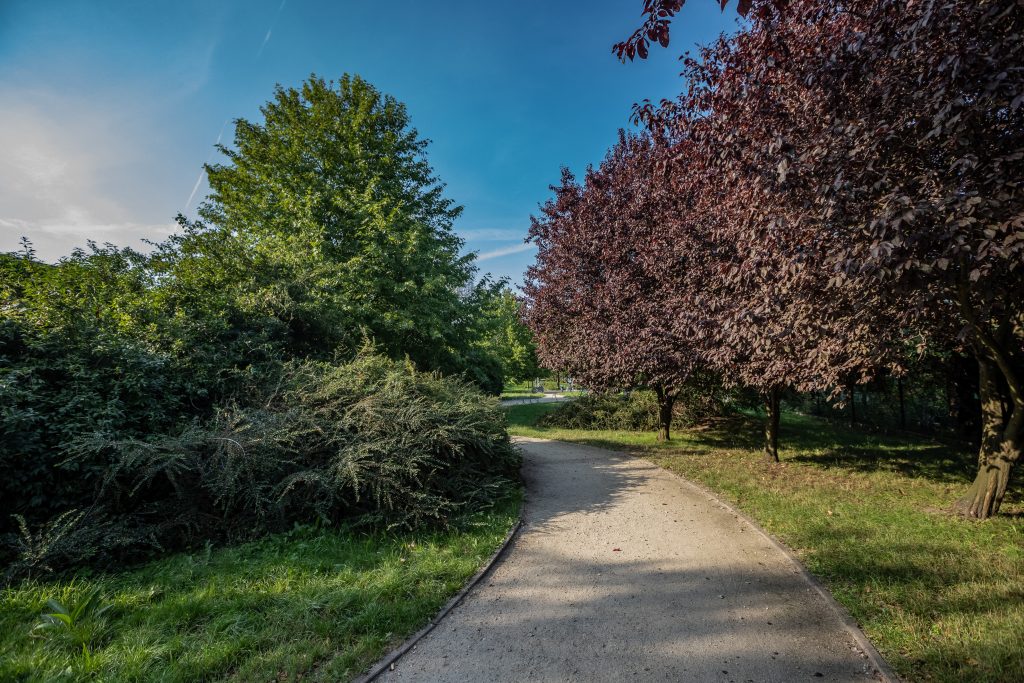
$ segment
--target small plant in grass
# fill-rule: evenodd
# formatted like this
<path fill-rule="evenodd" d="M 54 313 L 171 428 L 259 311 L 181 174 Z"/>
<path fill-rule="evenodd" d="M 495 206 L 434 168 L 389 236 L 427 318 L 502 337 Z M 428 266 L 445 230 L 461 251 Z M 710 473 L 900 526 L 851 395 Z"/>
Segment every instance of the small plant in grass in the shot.
<path fill-rule="evenodd" d="M 106 623 L 103 618 L 113 605 L 109 604 L 102 604 L 100 587 L 94 587 L 74 603 L 65 604 L 54 598 L 47 599 L 46 604 L 49 611 L 42 614 L 39 621 L 33 629 L 33 635 L 59 641 L 80 650 L 87 666 L 92 663 L 92 653 L 89 648 L 95 645 L 102 637 L 106 630 Z"/>

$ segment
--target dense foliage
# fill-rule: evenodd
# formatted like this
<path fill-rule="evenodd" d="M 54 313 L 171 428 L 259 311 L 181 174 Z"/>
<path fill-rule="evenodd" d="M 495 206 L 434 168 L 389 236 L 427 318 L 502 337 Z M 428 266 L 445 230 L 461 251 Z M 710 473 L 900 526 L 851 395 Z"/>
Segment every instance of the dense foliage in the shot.
<path fill-rule="evenodd" d="M 229 162 L 208 168 L 213 192 L 195 223 L 178 218 L 183 230 L 148 253 L 91 244 L 52 265 L 38 261 L 31 249 L 0 255 L 0 534 L 0 558 L 16 573 L 141 555 L 209 540 L 250 536 L 296 521 L 359 519 L 392 523 L 438 520 L 487 491 L 488 482 L 510 474 L 516 462 L 495 403 L 480 393 L 498 394 L 505 374 L 527 372 L 532 351 L 504 282 L 476 281 L 474 266 L 451 227 L 460 210 L 444 197 L 402 105 L 355 76 L 333 84 L 312 76 L 300 89 L 277 89 L 259 124 L 238 120 L 234 149 L 223 148 Z"/>
<path fill-rule="evenodd" d="M 476 315 L 472 255 L 459 255 L 464 243 L 451 228 L 462 209 L 446 197 L 425 156 L 426 143 L 411 126 L 405 106 L 358 77 L 344 76 L 335 84 L 313 76 L 298 88 L 277 88 L 273 99 L 262 108 L 263 122 L 236 121 L 234 148 L 222 147 L 228 162 L 206 167 L 212 193 L 200 210 L 200 222 L 183 222 L 184 231 L 161 251 L 163 267 L 174 275 L 188 294 L 210 296 L 216 311 L 235 308 L 269 322 L 267 333 L 289 357 L 329 358 L 339 351 L 352 353 L 368 337 L 390 356 L 409 356 L 418 366 L 453 373 L 481 367 L 480 359 L 469 352 L 475 341 L 470 335 Z M 500 373 L 485 378 L 489 389 L 500 391 Z"/>
<path fill-rule="evenodd" d="M 981 414 L 978 478 L 959 506 L 966 515 L 985 518 L 997 511 L 1020 453 L 1024 422 L 1024 192 L 1024 7 L 1014 0 L 902 3 L 891 0 L 842 2 L 755 0 L 740 5 L 748 20 L 737 34 L 722 38 L 684 60 L 685 90 L 674 100 L 637 107 L 663 160 L 645 195 L 675 197 L 645 222 L 656 225 L 655 236 L 635 240 L 625 260 L 619 251 L 594 249 L 590 269 L 613 286 L 579 292 L 589 305 L 636 296 L 635 263 L 662 264 L 644 298 L 659 304 L 633 325 L 639 338 L 646 326 L 675 333 L 674 346 L 729 382 L 759 390 L 767 407 L 766 451 L 777 458 L 779 399 L 783 390 L 823 391 L 840 401 L 879 376 L 901 377 L 925 350 L 934 358 L 969 356 L 976 369 Z M 590 199 L 565 203 L 564 196 L 585 197 L 590 189 L 559 189 L 533 234 L 541 250 L 531 289 L 531 314 L 543 357 L 560 344 L 543 331 L 573 317 L 580 306 L 559 293 L 581 243 L 604 244 L 611 224 L 635 220 L 633 176 L 645 173 L 646 160 L 616 166 L 617 148 L 597 173 L 612 175 L 602 186 L 616 197 L 598 199 L 611 215 L 593 213 Z M 645 1 L 646 26 L 617 48 L 620 55 L 644 57 L 651 41 L 667 43 L 668 25 L 682 1 Z M 569 352 L 604 360 L 595 344 L 577 338 Z M 663 338 L 645 344 L 654 355 L 663 355 Z"/>
<path fill-rule="evenodd" d="M 369 522 L 410 525 L 429 520 L 441 521 L 465 504 L 487 499 L 489 486 L 513 476 L 518 460 L 505 432 L 496 400 L 485 400 L 463 381 L 418 372 L 410 365 L 366 353 L 347 365 L 307 362 L 285 366 L 272 393 L 258 401 L 221 406 L 207 422 L 191 421 L 166 434 L 130 436 L 95 433 L 72 440 L 65 450 L 68 466 L 77 471 L 78 496 L 92 495 L 80 508 L 65 513 L 34 534 L 26 527 L 17 542 L 21 560 L 10 567 L 11 574 L 140 555 L 156 549 L 187 547 L 201 540 L 240 539 L 315 519 L 331 525 L 351 516 Z"/>
<path fill-rule="evenodd" d="M 555 198 L 542 206 L 541 216 L 533 219 L 529 236 L 540 246 L 536 264 L 528 270 L 524 291 L 530 302 L 525 315 L 538 340 L 541 360 L 549 367 L 566 371 L 585 385 L 601 390 L 649 386 L 658 395 L 659 438 L 669 439 L 674 402 L 693 376 L 704 366 L 692 341 L 691 319 L 666 305 L 671 294 L 662 282 L 685 270 L 683 261 L 673 258 L 672 250 L 679 246 L 665 243 L 664 223 L 683 211 L 681 198 L 669 188 L 664 179 L 665 148 L 648 137 L 622 135 L 598 169 L 590 168 L 581 184 L 566 169 L 559 186 L 554 187 Z"/>

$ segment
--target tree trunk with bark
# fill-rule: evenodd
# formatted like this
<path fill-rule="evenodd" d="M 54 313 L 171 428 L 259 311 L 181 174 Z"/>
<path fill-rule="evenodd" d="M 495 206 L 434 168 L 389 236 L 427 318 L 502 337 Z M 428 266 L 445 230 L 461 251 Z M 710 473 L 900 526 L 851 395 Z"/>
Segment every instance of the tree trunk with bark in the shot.
<path fill-rule="evenodd" d="M 765 425 L 765 442 L 764 449 L 766 457 L 775 462 L 779 462 L 778 449 L 780 414 L 780 392 L 778 388 L 772 388 L 765 395 L 765 400 L 767 415 L 767 419 Z"/>
<path fill-rule="evenodd" d="M 982 434 L 978 462 L 978 473 L 967 494 L 956 503 L 955 508 L 963 515 L 979 519 L 985 519 L 998 513 L 1015 466 L 1021 455 L 1020 440 L 1024 415 L 1024 404 L 1012 389 L 1010 411 L 1008 417 L 1004 413 L 1003 399 L 999 385 L 999 368 L 997 363 L 979 353 L 978 359 L 979 375 L 979 389 L 982 418 Z"/>
<path fill-rule="evenodd" d="M 658 399 L 659 417 L 659 428 L 657 440 L 662 442 L 671 440 L 671 423 L 672 423 L 675 394 L 659 385 L 654 388 Z"/>
<path fill-rule="evenodd" d="M 850 423 L 851 427 L 856 426 L 856 410 L 855 389 L 855 385 L 852 381 L 848 386 L 848 391 L 850 407 Z"/>

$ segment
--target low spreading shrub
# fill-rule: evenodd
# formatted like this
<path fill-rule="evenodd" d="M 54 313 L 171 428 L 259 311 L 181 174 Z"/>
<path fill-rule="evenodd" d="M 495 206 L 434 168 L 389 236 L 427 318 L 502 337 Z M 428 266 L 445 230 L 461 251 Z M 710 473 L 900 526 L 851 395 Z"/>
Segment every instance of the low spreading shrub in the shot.
<path fill-rule="evenodd" d="M 78 462 L 90 462 L 90 473 L 103 463 L 99 476 L 80 478 L 82 492 L 93 492 L 89 507 L 62 513 L 34 530 L 22 522 L 20 535 L 10 540 L 8 578 L 75 566 L 138 559 L 158 551 L 188 547 L 204 541 L 239 540 L 301 522 L 333 523 L 357 517 L 362 523 L 409 526 L 423 522 L 443 523 L 455 512 L 489 498 L 489 492 L 514 476 L 519 462 L 497 403 L 464 380 L 418 371 L 411 365 L 365 352 L 349 363 L 296 362 L 286 365 L 273 389 L 217 410 L 211 419 L 157 435 L 116 439 L 99 431 L 72 441 L 68 458 L 58 466 L 75 470 Z"/>

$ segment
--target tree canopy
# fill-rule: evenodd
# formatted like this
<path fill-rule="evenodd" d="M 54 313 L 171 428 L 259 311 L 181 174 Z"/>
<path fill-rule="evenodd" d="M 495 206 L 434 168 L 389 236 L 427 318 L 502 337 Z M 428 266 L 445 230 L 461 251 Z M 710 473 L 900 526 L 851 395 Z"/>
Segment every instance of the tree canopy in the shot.
<path fill-rule="evenodd" d="M 633 261 L 663 262 L 645 299 L 660 302 L 672 323 L 659 323 L 647 308 L 634 326 L 639 338 L 646 323 L 676 331 L 677 344 L 730 381 L 760 390 L 777 421 L 777 394 L 782 388 L 839 390 L 883 372 L 902 374 L 908 347 L 970 352 L 977 361 L 983 420 L 977 481 L 959 506 L 969 516 L 986 517 L 996 512 L 1020 453 L 1024 421 L 1024 198 L 1020 183 L 1024 170 L 1024 8 L 1013 0 L 989 0 L 977 3 L 903 3 L 892 0 L 754 0 L 738 6 L 748 19 L 737 34 L 723 37 L 684 59 L 685 90 L 674 100 L 638 105 L 636 115 L 666 146 L 663 177 L 648 181 L 676 199 L 658 210 L 655 235 L 639 232 L 629 260 L 599 252 L 617 223 L 634 218 L 629 171 L 620 171 L 601 212 L 591 210 L 587 190 L 555 188 L 556 204 L 544 208 L 544 220 L 575 227 L 562 232 L 536 231 L 542 264 L 567 249 L 584 256 L 531 289 L 534 306 L 583 310 L 633 297 Z M 614 49 L 621 55 L 646 57 L 649 41 L 668 44 L 668 24 L 684 3 L 653 0 L 644 3 L 646 26 Z M 560 350 L 540 320 L 535 323 L 542 359 Z M 587 363 L 605 363 L 607 353 L 579 334 Z M 577 276 L 583 287 L 571 297 L 557 283 Z M 603 287 L 591 287 L 588 277 L 599 268 Z M 775 453 L 773 429 L 769 428 L 767 451 Z M 614 326 L 615 315 L 603 308 L 600 316 Z M 657 342 L 646 346 L 656 358 Z"/>
<path fill-rule="evenodd" d="M 459 255 L 464 244 L 451 227 L 462 209 L 448 199 L 425 157 L 427 143 L 411 125 L 405 106 L 358 77 L 345 75 L 335 83 L 313 76 L 298 88 L 277 87 L 272 100 L 262 107 L 263 122 L 236 121 L 234 147 L 220 146 L 228 161 L 206 166 L 212 193 L 200 209 L 198 223 L 182 222 L 184 231 L 163 249 L 165 267 L 194 291 L 231 291 L 235 304 L 250 313 L 280 322 L 276 335 L 289 354 L 328 357 L 335 352 L 352 353 L 367 337 L 392 356 L 406 354 L 423 367 L 455 371 L 466 367 L 463 351 L 471 344 L 464 332 L 473 313 L 462 294 L 475 283 L 472 255 Z"/>

